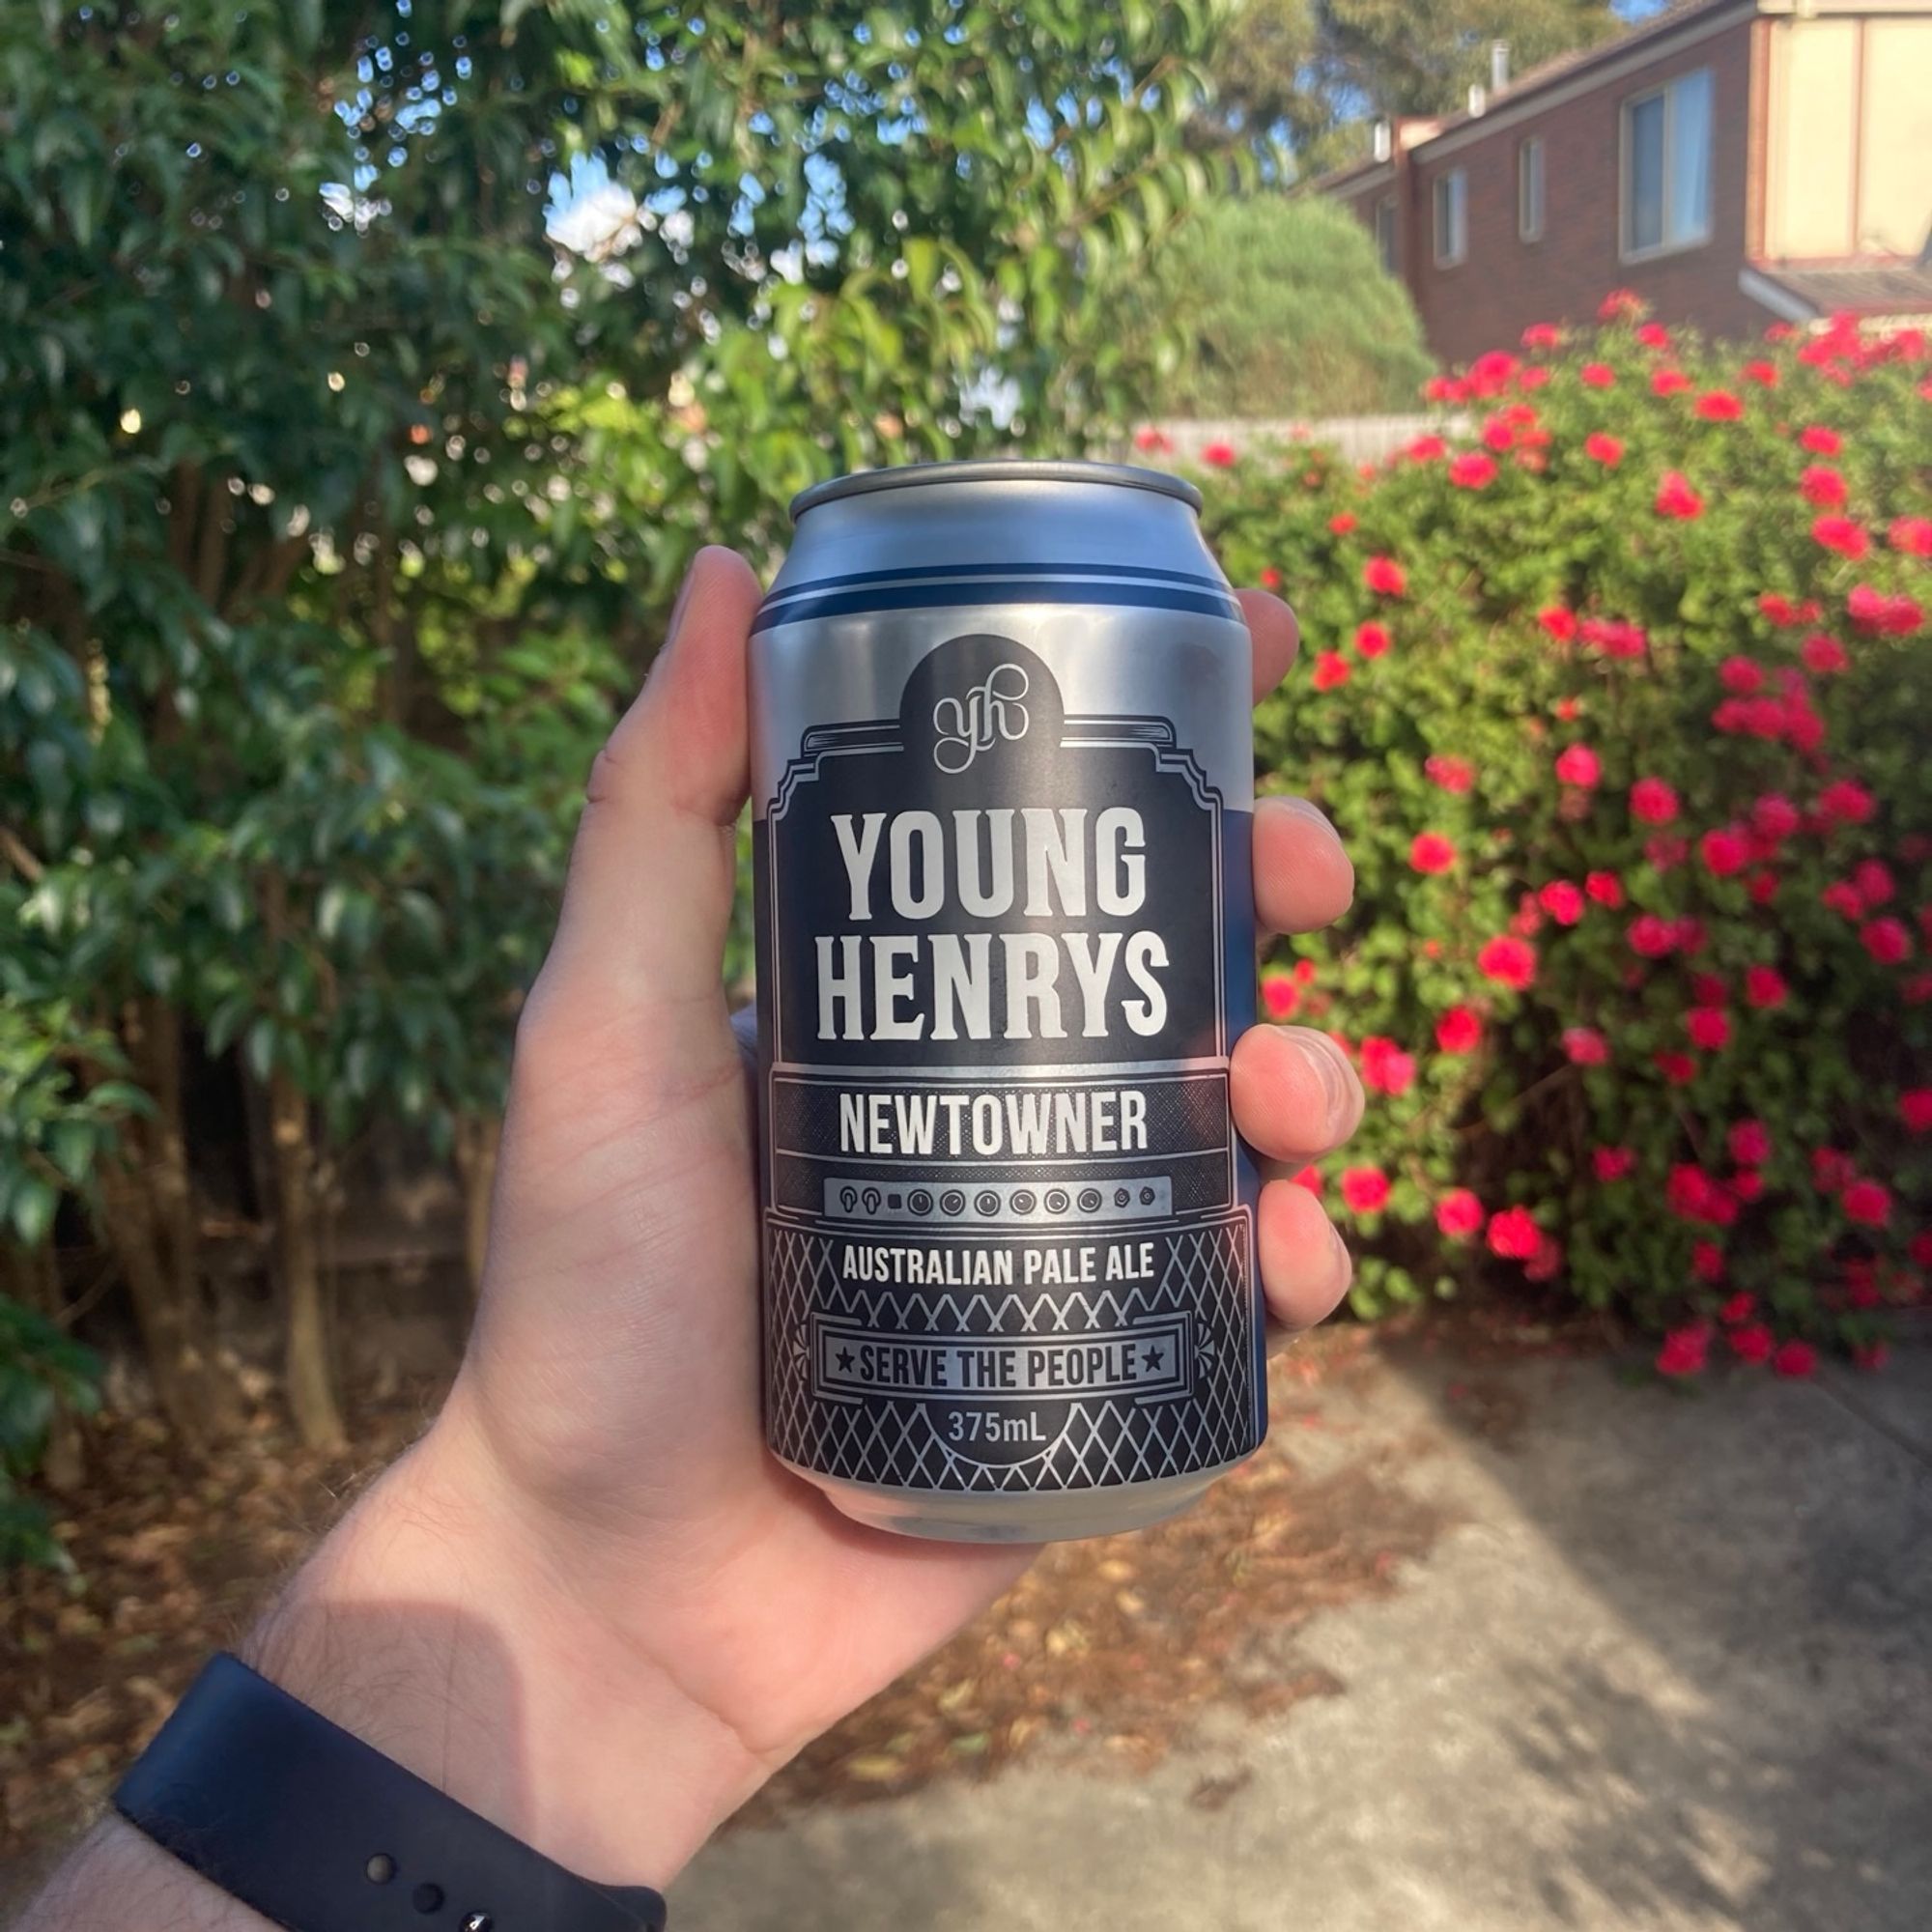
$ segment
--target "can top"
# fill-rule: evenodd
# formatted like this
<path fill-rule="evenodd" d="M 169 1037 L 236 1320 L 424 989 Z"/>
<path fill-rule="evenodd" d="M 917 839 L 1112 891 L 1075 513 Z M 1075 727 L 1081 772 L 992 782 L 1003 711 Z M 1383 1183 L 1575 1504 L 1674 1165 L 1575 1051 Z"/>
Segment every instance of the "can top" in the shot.
<path fill-rule="evenodd" d="M 1138 466 L 1079 460 L 980 459 L 938 461 L 863 470 L 820 482 L 796 495 L 788 507 L 794 524 L 809 510 L 845 497 L 924 485 L 986 482 L 1051 482 L 1095 484 L 1142 490 L 1178 498 L 1198 514 L 1204 501 L 1196 486 L 1172 474 Z"/>

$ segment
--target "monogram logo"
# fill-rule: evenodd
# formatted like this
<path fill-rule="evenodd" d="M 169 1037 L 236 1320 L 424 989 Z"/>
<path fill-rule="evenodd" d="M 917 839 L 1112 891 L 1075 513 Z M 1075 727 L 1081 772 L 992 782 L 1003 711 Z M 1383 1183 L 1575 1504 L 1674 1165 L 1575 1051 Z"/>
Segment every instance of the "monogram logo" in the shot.
<path fill-rule="evenodd" d="M 954 776 L 966 771 L 980 753 L 991 749 L 997 740 L 1017 741 L 1028 731 L 1029 712 L 1021 700 L 1028 695 L 1030 680 L 1027 671 L 1018 664 L 1007 663 L 994 667 L 981 684 L 969 691 L 965 697 L 944 696 L 933 706 L 932 726 L 938 735 L 932 752 L 935 764 L 943 772 Z"/>

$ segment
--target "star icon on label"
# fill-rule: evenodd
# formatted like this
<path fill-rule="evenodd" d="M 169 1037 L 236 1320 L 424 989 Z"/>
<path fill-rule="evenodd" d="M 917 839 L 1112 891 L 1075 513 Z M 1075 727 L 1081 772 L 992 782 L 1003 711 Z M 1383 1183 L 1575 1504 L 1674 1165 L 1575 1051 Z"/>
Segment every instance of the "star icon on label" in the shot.
<path fill-rule="evenodd" d="M 842 1349 L 838 1351 L 836 1358 L 838 1367 L 841 1372 L 849 1373 L 852 1369 L 854 1364 L 854 1357 L 852 1351 L 848 1349 Z"/>
<path fill-rule="evenodd" d="M 1164 1357 L 1162 1350 L 1150 1347 L 1143 1351 L 1143 1365 L 1150 1373 L 1158 1372 L 1161 1368 Z"/>

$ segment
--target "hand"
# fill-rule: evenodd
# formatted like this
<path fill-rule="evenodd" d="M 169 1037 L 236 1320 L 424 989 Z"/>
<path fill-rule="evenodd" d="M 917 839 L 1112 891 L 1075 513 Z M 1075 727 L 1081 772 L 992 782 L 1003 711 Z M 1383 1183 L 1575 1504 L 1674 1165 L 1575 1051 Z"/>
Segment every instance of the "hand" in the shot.
<path fill-rule="evenodd" d="M 594 768 L 557 934 L 520 1028 L 481 1312 L 456 1389 L 428 1437 L 380 1483 L 296 1581 L 250 1649 L 257 1665 L 486 1815 L 588 1877 L 663 1885 L 722 1819 L 795 1750 L 926 1652 L 1015 1579 L 1032 1551 L 906 1541 L 857 1528 L 764 1452 L 758 1409 L 758 1244 L 752 1094 L 721 987 L 720 955 L 733 893 L 734 827 L 747 795 L 746 651 L 759 586 L 742 558 L 714 548 L 696 560 L 652 676 Z M 1347 1138 L 1362 1096 L 1346 1058 L 1319 1033 L 1260 1027 L 1238 1042 L 1231 1086 L 1239 1129 L 1267 1161 L 1299 1164 Z M 1255 822 L 1259 919 L 1272 930 L 1304 930 L 1346 907 L 1353 876 L 1334 831 L 1301 801 L 1264 800 Z M 1311 1194 L 1278 1177 L 1261 1194 L 1259 1251 L 1272 1319 L 1295 1330 L 1325 1317 L 1348 1286 L 1347 1253 Z M 1275 598 L 1247 593 L 1258 692 L 1275 685 L 1296 649 L 1293 617 Z"/>

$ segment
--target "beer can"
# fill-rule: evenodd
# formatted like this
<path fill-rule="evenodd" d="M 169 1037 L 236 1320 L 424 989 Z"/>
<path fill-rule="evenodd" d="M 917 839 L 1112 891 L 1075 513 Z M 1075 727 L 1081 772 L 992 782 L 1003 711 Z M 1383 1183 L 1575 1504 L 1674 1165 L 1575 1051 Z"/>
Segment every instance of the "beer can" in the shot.
<path fill-rule="evenodd" d="M 808 489 L 794 501 L 795 542 L 753 627 L 751 668 L 767 1440 L 775 1454 L 858 1521 L 915 1536 L 981 1541 L 1040 1541 L 1123 1531 L 1176 1513 L 1262 1442 L 1266 1419 L 1252 1163 L 1230 1122 L 1229 1049 L 1253 1015 L 1251 639 L 1198 526 L 1199 493 L 1187 482 L 1142 469 L 1078 462 L 937 463 L 859 473 Z"/>

